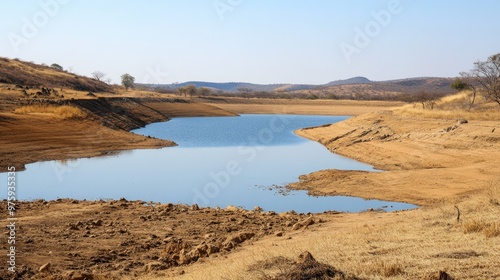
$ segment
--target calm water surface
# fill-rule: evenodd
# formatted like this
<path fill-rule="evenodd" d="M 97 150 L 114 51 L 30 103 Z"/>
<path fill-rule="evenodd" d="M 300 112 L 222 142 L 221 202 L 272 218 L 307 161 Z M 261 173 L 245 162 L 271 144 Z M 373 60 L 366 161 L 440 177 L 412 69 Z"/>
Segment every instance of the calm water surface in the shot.
<path fill-rule="evenodd" d="M 130 200 L 181 203 L 223 207 L 234 205 L 250 209 L 257 205 L 265 209 L 279 212 L 294 210 L 298 212 L 319 212 L 331 210 L 357 212 L 372 208 L 383 208 L 389 211 L 415 208 L 411 204 L 388 202 L 348 197 L 310 197 L 303 191 L 291 191 L 284 195 L 272 186 L 282 186 L 297 180 L 300 175 L 324 169 L 333 169 L 375 171 L 372 167 L 331 153 L 320 144 L 296 136 L 293 131 L 300 128 L 322 125 L 341 121 L 347 117 L 280 115 L 243 115 L 239 117 L 223 117 L 177 118 L 168 122 L 152 124 L 132 132 L 175 141 L 180 146 L 154 150 L 134 150 L 110 156 L 61 162 L 57 161 L 43 162 L 27 165 L 27 170 L 18 174 L 18 200 L 67 198 L 84 199 L 116 199 L 124 197 Z M 6 182 L 7 176 L 2 172 L 0 180 Z"/>

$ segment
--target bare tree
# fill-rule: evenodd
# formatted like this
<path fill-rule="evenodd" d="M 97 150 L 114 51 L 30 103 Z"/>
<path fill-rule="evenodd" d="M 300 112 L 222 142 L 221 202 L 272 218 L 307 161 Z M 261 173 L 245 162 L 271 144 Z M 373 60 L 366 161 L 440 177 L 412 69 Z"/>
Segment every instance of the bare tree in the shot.
<path fill-rule="evenodd" d="M 494 101 L 500 105 L 500 53 L 498 53 L 489 57 L 486 61 L 478 61 L 474 63 L 474 67 L 467 75 L 470 79 L 470 85 L 477 86 L 478 90 L 482 93 L 487 100 Z"/>
<path fill-rule="evenodd" d="M 427 109 L 433 110 L 436 104 L 439 97 L 437 94 L 433 94 L 428 92 L 421 92 L 417 94 L 417 100 L 422 104 L 422 108 L 424 109 L 428 108 Z"/>
<path fill-rule="evenodd" d="M 102 72 L 98 71 L 94 71 L 96 72 L 91 73 L 93 79 L 97 80 L 98 81 L 103 81 L 106 76 L 106 74 Z"/>
<path fill-rule="evenodd" d="M 201 87 L 199 90 L 200 95 L 205 96 L 207 96 L 211 94 L 212 90 L 209 88 L 205 87 Z"/>
<path fill-rule="evenodd" d="M 181 96 L 183 95 L 185 96 L 190 95 L 188 96 L 192 97 L 196 95 L 197 95 L 198 91 L 195 85 L 191 84 L 183 87 L 179 87 L 178 90 Z"/>
<path fill-rule="evenodd" d="M 187 88 L 185 87 L 180 87 L 177 89 L 181 97 L 182 96 L 184 95 L 185 98 L 187 95 Z"/>
<path fill-rule="evenodd" d="M 191 84 L 186 87 L 187 88 L 187 92 L 190 96 L 191 97 L 192 97 L 198 94 L 198 91 L 196 85 Z"/>
<path fill-rule="evenodd" d="M 474 81 L 475 79 L 470 72 L 462 72 L 459 74 L 463 77 L 461 81 L 465 84 L 464 89 L 468 89 L 471 93 L 468 97 L 468 110 L 470 111 L 472 108 L 475 102 L 477 95 L 477 83 Z"/>

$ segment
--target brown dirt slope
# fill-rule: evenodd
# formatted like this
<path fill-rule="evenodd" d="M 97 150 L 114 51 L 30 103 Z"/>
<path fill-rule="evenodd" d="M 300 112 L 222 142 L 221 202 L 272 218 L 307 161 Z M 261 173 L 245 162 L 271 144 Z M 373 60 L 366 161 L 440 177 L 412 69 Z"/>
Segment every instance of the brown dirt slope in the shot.
<path fill-rule="evenodd" d="M 63 71 L 59 71 L 53 68 L 19 60 L 12 60 L 0 57 L 0 83 L 9 84 L 26 87 L 45 87 L 61 89 L 62 88 L 70 88 L 75 90 L 101 92 L 109 91 L 113 88 L 105 83 L 86 77 Z"/>
<path fill-rule="evenodd" d="M 146 148 L 156 148 L 175 145 L 171 141 L 149 138 L 127 132 L 131 129 L 138 128 L 153 122 L 166 121 L 175 116 L 225 116 L 234 114 L 213 106 L 168 99 L 110 98 L 112 99 L 100 98 L 96 99 L 70 100 L 63 103 L 78 107 L 88 115 L 85 119 L 62 119 L 52 115 L 36 114 L 19 114 L 11 112 L 14 108 L 20 107 L 22 102 L 11 99 L 0 100 L 3 104 L 5 113 L 0 113 L 0 144 L 2 148 L 0 152 L 0 170 L 5 171 L 8 166 L 15 166 L 19 169 L 23 169 L 25 164 L 40 161 L 97 156 L 124 150 Z M 45 101 L 42 105 L 54 104 L 60 101 Z"/>

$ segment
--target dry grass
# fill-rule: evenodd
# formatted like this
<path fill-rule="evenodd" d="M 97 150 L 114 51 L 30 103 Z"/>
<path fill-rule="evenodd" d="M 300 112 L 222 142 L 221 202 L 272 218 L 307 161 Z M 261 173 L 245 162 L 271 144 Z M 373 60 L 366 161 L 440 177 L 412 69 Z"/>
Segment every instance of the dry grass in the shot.
<path fill-rule="evenodd" d="M 470 120 L 496 120 L 500 119 L 500 106 L 492 102 L 489 102 L 480 96 L 477 97 L 475 104 L 471 110 L 468 110 L 468 99 L 471 93 L 467 91 L 444 97 L 437 101 L 435 108 L 433 110 L 425 109 L 418 103 L 405 105 L 394 110 L 396 113 L 407 116 L 415 116 L 425 118 L 448 119 L 455 119 L 464 118 Z"/>
<path fill-rule="evenodd" d="M 413 107 L 413 105 L 407 105 L 400 108 L 393 110 L 397 113 L 406 116 L 415 116 L 424 118 L 445 119 L 459 119 L 461 118 L 469 120 L 496 120 L 500 119 L 500 106 L 499 108 L 486 111 L 478 111 L 456 110 L 451 111 L 447 110 L 438 110 L 440 109 L 429 110 L 416 107 Z"/>
<path fill-rule="evenodd" d="M 44 105 L 28 105 L 30 106 L 25 106 L 15 109 L 15 113 L 22 114 L 43 114 L 53 116 L 64 119 L 82 119 L 87 116 L 85 112 L 78 108 L 74 106 L 62 105 L 64 106 Z"/>
<path fill-rule="evenodd" d="M 365 271 L 373 275 L 378 275 L 386 277 L 393 277 L 404 274 L 404 269 L 402 265 L 396 262 L 386 262 L 378 260 L 371 264 L 370 265 L 368 269 Z"/>
<path fill-rule="evenodd" d="M 472 220 L 463 224 L 462 229 L 464 233 L 477 233 L 481 232 L 488 238 L 496 237 L 500 235 L 500 223 L 496 222 L 487 222 L 480 220 Z"/>

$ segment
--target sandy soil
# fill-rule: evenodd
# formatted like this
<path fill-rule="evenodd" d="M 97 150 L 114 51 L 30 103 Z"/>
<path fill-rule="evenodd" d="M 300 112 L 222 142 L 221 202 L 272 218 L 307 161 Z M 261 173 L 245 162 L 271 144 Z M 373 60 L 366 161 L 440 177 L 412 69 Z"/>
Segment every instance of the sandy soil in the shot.
<path fill-rule="evenodd" d="M 217 99 L 205 100 L 207 99 L 200 99 L 199 102 L 207 102 L 226 110 L 240 114 L 303 114 L 326 115 L 331 115 L 348 116 L 359 115 L 399 106 L 403 104 L 402 102 L 384 101 L 365 101 L 343 100 L 288 100 L 266 99 L 225 98 L 221 100 Z"/>
<path fill-rule="evenodd" d="M 440 200 L 465 196 L 481 190 L 487 182 L 497 179 L 500 173 L 500 134 L 499 123 L 494 121 L 471 121 L 465 124 L 458 124 L 456 120 L 418 118 L 398 115 L 397 111 L 385 111 L 352 118 L 346 121 L 325 127 L 296 131 L 300 135 L 323 144 L 331 151 L 372 165 L 387 172 L 374 173 L 332 170 L 321 171 L 300 177 L 300 183 L 292 184 L 291 188 L 306 189 L 316 194 L 339 194 L 406 202 L 422 205 L 431 205 Z"/>

